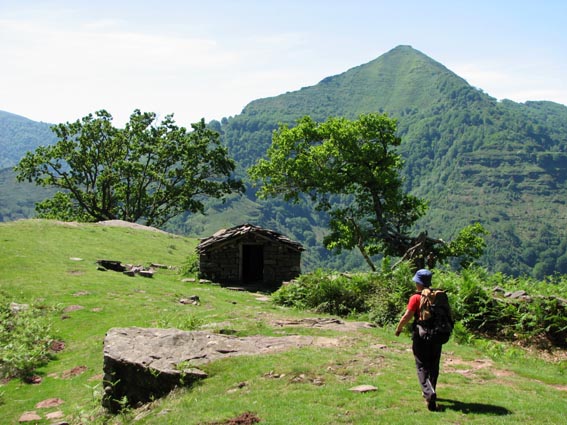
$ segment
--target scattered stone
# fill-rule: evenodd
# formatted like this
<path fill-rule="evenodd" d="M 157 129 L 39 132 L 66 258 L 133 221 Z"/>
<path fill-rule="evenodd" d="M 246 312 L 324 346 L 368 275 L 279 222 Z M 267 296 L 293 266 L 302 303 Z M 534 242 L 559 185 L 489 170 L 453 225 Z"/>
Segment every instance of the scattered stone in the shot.
<path fill-rule="evenodd" d="M 21 304 L 13 302 L 11 303 L 10 304 L 10 311 L 12 315 L 14 315 L 22 311 L 28 310 L 30 308 L 29 304 Z"/>
<path fill-rule="evenodd" d="M 377 389 L 378 388 L 371 385 L 360 385 L 349 389 L 349 391 L 363 393 L 367 392 L 376 391 Z"/>
<path fill-rule="evenodd" d="M 92 308 L 91 311 L 94 312 L 101 312 L 103 309 L 99 307 L 94 307 L 96 308 Z"/>
<path fill-rule="evenodd" d="M 185 304 L 200 305 L 200 297 L 196 295 L 194 295 L 187 298 L 183 298 L 178 301 L 182 304 Z"/>
<path fill-rule="evenodd" d="M 196 282 L 196 279 L 194 278 L 186 278 L 182 279 L 182 282 L 187 283 L 192 283 Z"/>
<path fill-rule="evenodd" d="M 128 276 L 134 276 L 138 275 L 149 278 L 153 277 L 155 272 L 154 268 L 154 264 L 148 268 L 144 267 L 140 265 L 123 264 L 119 261 L 111 260 L 97 260 L 98 269 L 103 271 L 110 270 L 122 273 Z"/>
<path fill-rule="evenodd" d="M 84 307 L 80 305 L 73 305 L 66 307 L 63 311 L 66 313 L 80 310 L 84 309 Z"/>
<path fill-rule="evenodd" d="M 236 417 L 220 422 L 214 422 L 210 425 L 250 425 L 261 422 L 260 418 L 251 412 L 246 412 Z"/>
<path fill-rule="evenodd" d="M 324 380 L 320 377 L 309 377 L 305 374 L 300 374 L 296 376 L 295 376 L 290 379 L 290 382 L 295 383 L 302 383 L 306 382 L 314 384 L 319 386 L 324 384 Z M 284 376 L 286 375 L 281 375 Z"/>
<path fill-rule="evenodd" d="M 277 374 L 272 371 L 269 372 L 263 375 L 266 378 L 278 379 L 282 378 L 286 376 L 286 374 Z"/>
<path fill-rule="evenodd" d="M 83 259 L 78 257 L 70 257 L 69 260 L 74 261 L 83 261 Z"/>
<path fill-rule="evenodd" d="M 520 290 L 519 291 L 515 291 L 511 293 L 506 293 L 505 296 L 511 299 L 530 301 L 531 299 L 527 293 L 526 291 Z"/>
<path fill-rule="evenodd" d="M 54 412 L 53 412 L 46 414 L 46 419 L 51 420 L 60 419 L 64 417 L 64 413 L 61 411 L 56 411 Z M 59 425 L 63 425 L 65 423 L 66 425 L 66 422 L 62 423 L 57 424 Z"/>
<path fill-rule="evenodd" d="M 88 367 L 84 366 L 78 366 L 66 371 L 65 371 L 61 374 L 62 379 L 69 379 L 80 375 L 86 371 Z"/>
<path fill-rule="evenodd" d="M 387 345 L 381 344 L 375 344 L 370 347 L 370 348 L 374 349 L 378 349 L 382 350 L 383 349 L 387 349 L 388 347 Z"/>
<path fill-rule="evenodd" d="M 31 375 L 33 376 L 28 376 L 23 379 L 25 383 L 36 385 L 40 384 L 42 382 L 42 378 L 40 376 L 36 375 Z"/>
<path fill-rule="evenodd" d="M 153 263 L 149 266 L 153 268 L 166 269 L 171 269 L 172 267 L 165 265 L 157 263 Z"/>
<path fill-rule="evenodd" d="M 52 398 L 41 401 L 34 406 L 38 409 L 45 408 L 50 408 L 59 406 L 65 402 L 61 399 L 57 398 Z"/>
<path fill-rule="evenodd" d="M 228 390 L 227 393 L 234 393 L 243 388 L 248 385 L 247 384 L 246 382 L 240 382 L 234 387 Z"/>
<path fill-rule="evenodd" d="M 29 411 L 31 412 L 26 412 L 22 414 L 23 415 L 19 418 L 19 422 L 22 423 L 28 422 L 41 421 L 42 418 L 34 411 Z"/>
<path fill-rule="evenodd" d="M 97 260 L 97 264 L 102 267 L 106 270 L 110 270 L 118 272 L 123 272 L 127 269 L 126 268 L 120 261 L 110 260 Z"/>
<path fill-rule="evenodd" d="M 265 302 L 270 301 L 270 297 L 266 296 L 260 296 L 256 297 L 256 300 L 261 302 Z"/>
<path fill-rule="evenodd" d="M 79 291 L 75 293 L 72 295 L 76 297 L 90 295 L 90 292 L 88 291 Z"/>

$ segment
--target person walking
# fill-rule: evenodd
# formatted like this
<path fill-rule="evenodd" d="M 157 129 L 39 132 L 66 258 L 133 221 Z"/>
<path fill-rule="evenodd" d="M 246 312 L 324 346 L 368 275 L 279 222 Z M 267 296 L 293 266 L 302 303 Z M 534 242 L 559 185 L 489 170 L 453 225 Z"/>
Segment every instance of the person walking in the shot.
<path fill-rule="evenodd" d="M 412 279 L 416 286 L 416 293 L 411 296 L 408 303 L 406 311 L 400 320 L 395 331 L 395 335 L 399 336 L 406 324 L 414 317 L 414 322 L 412 336 L 412 349 L 416 366 L 418 380 L 421 386 L 423 396 L 427 404 L 427 408 L 431 411 L 437 411 L 437 399 L 436 386 L 438 378 L 440 361 L 442 348 L 442 344 L 426 341 L 419 337 L 415 324 L 419 317 L 420 310 L 421 294 L 424 288 L 431 288 L 432 272 L 426 269 L 421 269 L 417 271 Z"/>

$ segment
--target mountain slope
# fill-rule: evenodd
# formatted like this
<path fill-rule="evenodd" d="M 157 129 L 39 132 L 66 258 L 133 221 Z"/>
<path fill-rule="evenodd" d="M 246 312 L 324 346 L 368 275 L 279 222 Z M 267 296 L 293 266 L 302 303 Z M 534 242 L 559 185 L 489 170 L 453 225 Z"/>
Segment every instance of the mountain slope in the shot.
<path fill-rule="evenodd" d="M 538 275 L 567 272 L 565 249 L 567 219 L 562 202 L 567 196 L 565 157 L 563 152 L 567 152 L 567 107 L 550 102 L 529 102 L 522 104 L 509 101 L 500 102 L 472 86 L 442 65 L 409 46 L 399 46 L 375 60 L 324 80 L 315 86 L 274 97 L 250 102 L 240 115 L 226 121 L 221 129 L 232 154 L 244 169 L 261 157 L 271 142 L 271 133 L 280 122 L 291 124 L 302 115 L 310 115 L 319 121 L 331 116 L 355 117 L 362 113 L 382 111 L 399 120 L 399 133 L 403 141 L 400 150 L 405 160 L 404 177 L 409 191 L 430 201 L 430 210 L 420 226 L 436 236 L 450 239 L 460 227 L 479 221 L 491 232 L 484 264 L 492 269 L 516 275 L 524 273 Z M 269 202 L 264 205 L 264 217 L 273 225 L 283 228 L 301 240 L 306 226 L 298 228 L 290 222 L 299 216 L 284 216 L 277 220 Z M 304 212 L 303 217 L 320 224 L 319 218 Z"/>
<path fill-rule="evenodd" d="M 490 99 L 487 95 L 483 95 L 445 67 L 422 53 L 408 46 L 399 46 L 369 63 L 353 68 L 341 74 L 323 79 L 319 84 L 274 97 L 256 100 L 247 105 L 241 114 L 228 120 L 222 128 L 227 143 L 237 161 L 246 167 L 263 154 L 271 142 L 271 133 L 278 123 L 293 124 L 300 116 L 309 115 L 317 120 L 324 120 L 330 116 L 344 116 L 352 119 L 362 113 L 375 112 L 385 112 L 394 117 L 409 116 L 436 109 L 438 103 L 458 93 L 473 100 Z"/>

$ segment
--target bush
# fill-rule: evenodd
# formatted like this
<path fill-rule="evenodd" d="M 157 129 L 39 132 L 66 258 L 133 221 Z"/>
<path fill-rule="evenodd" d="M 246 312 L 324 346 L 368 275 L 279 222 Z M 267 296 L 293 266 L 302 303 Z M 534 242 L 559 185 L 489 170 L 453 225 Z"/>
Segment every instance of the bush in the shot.
<path fill-rule="evenodd" d="M 370 308 L 369 319 L 378 325 L 383 326 L 397 323 L 405 310 L 408 301 L 411 294 L 415 292 L 415 284 L 411 281 L 412 273 L 409 263 L 403 263 L 393 270 L 383 272 L 375 277 L 380 283 L 376 285 L 376 289 L 369 302 Z"/>
<path fill-rule="evenodd" d="M 200 262 L 199 257 L 196 253 L 192 255 L 191 255 L 187 258 L 185 262 L 182 266 L 180 271 L 182 276 L 190 276 L 198 272 L 200 267 Z"/>
<path fill-rule="evenodd" d="M 367 301 L 374 291 L 375 285 L 369 275 L 347 275 L 319 270 L 312 273 L 300 276 L 296 281 L 282 287 L 272 295 L 273 302 L 279 305 L 304 309 L 310 309 L 320 313 L 326 313 L 344 317 L 354 314 L 367 312 L 369 308 Z"/>
<path fill-rule="evenodd" d="M 567 346 L 567 304 L 556 296 L 548 295 L 552 292 L 561 295 L 565 292 L 565 282 L 561 281 L 557 283 L 545 282 L 535 282 L 528 278 L 509 278 L 499 273 L 489 275 L 482 269 L 463 270 L 460 275 L 443 271 L 440 275 L 444 288 L 450 287 L 449 294 L 455 318 L 472 334 L 506 340 L 522 341 L 531 344 L 550 344 L 561 347 Z M 506 292 L 525 290 L 529 296 L 525 299 L 510 299 L 493 291 L 497 287 Z"/>
<path fill-rule="evenodd" d="M 0 295 L 0 378 L 26 378 L 31 376 L 35 369 L 46 363 L 49 358 L 49 348 L 52 341 L 51 332 L 51 325 L 47 317 L 45 308 L 31 305 L 21 305 L 19 309 L 5 297 Z"/>

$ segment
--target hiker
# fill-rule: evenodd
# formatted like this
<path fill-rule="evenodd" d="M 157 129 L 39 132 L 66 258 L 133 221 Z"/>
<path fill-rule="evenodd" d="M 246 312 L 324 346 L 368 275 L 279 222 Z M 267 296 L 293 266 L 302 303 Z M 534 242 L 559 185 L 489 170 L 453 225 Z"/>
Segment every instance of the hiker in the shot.
<path fill-rule="evenodd" d="M 424 269 L 420 269 L 415 274 L 412 280 L 416 285 L 416 293 L 410 297 L 406 311 L 396 328 L 395 336 L 399 336 L 406 324 L 414 317 L 414 322 L 412 336 L 412 350 L 414 355 L 416 366 L 418 379 L 422 389 L 422 393 L 427 403 L 427 408 L 431 411 L 437 411 L 437 403 L 436 386 L 439 373 L 439 366 L 442 348 L 442 344 L 423 340 L 419 335 L 416 329 L 416 323 L 419 317 L 421 297 L 421 292 L 426 288 L 430 288 L 432 275 L 431 271 Z"/>

